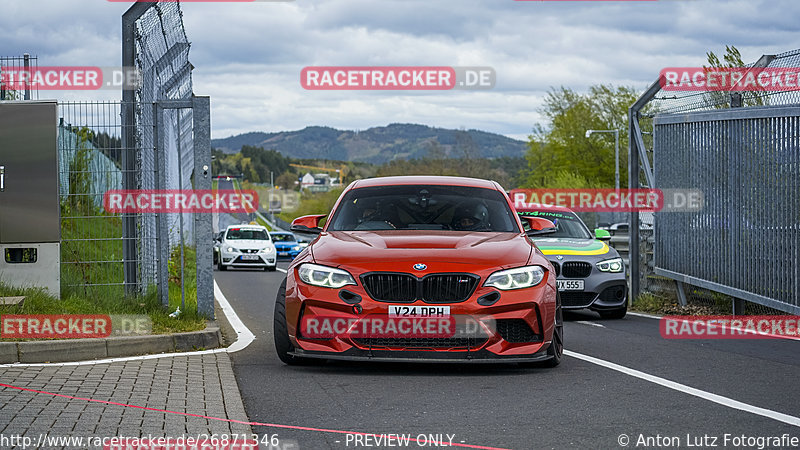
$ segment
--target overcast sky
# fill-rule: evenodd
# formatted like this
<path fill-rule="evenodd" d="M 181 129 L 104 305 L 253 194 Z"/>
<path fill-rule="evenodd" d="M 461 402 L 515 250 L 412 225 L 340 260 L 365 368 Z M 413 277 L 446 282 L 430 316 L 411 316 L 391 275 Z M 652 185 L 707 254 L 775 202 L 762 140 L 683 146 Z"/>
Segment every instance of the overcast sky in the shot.
<path fill-rule="evenodd" d="M 747 63 L 763 55 L 800 48 L 800 0 L 698 0 L 542 2 L 538 1 L 485 0 L 298 0 L 291 2 L 220 3 L 183 3 L 185 26 L 191 43 L 195 94 L 211 96 L 213 137 L 220 138 L 244 132 L 296 130 L 314 124 L 354 130 L 400 122 L 451 128 L 479 129 L 524 139 L 541 119 L 539 108 L 548 89 L 563 85 L 583 92 L 592 84 L 630 85 L 641 91 L 654 81 L 662 67 L 703 66 L 707 50 L 724 53 L 725 44 L 737 45 Z M 3 0 L 0 16 L 0 56 L 16 56 L 26 52 L 39 57 L 39 66 L 67 65 L 120 66 L 121 15 L 130 5 L 99 0 Z M 492 66 L 497 72 L 497 85 L 492 91 L 387 92 L 339 91 L 307 91 L 300 86 L 300 71 L 307 66 Z M 58 92 L 60 100 L 119 99 L 119 92 Z M 40 99 L 52 96 L 42 91 Z"/>

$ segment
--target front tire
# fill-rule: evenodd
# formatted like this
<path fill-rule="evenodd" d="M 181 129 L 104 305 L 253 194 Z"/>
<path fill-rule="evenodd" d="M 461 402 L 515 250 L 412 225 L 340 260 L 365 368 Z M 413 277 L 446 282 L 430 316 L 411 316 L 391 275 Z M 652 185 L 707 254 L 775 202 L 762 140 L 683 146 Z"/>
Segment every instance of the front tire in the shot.
<path fill-rule="evenodd" d="M 221 261 L 219 261 L 217 265 L 219 271 L 226 271 L 228 267 L 224 265 L 223 265 Z"/>
<path fill-rule="evenodd" d="M 556 310 L 553 335 L 551 343 L 546 352 L 550 359 L 543 361 L 518 363 L 522 368 L 553 368 L 559 365 L 563 356 L 563 313 L 561 303 L 560 294 L 557 293 L 556 302 Z"/>
<path fill-rule="evenodd" d="M 284 364 L 291 365 L 296 365 L 302 363 L 299 359 L 289 354 L 294 348 L 289 338 L 287 325 L 285 301 L 286 285 L 286 280 L 284 280 L 279 288 L 276 298 L 274 311 L 273 334 L 276 352 L 279 358 Z"/>
<path fill-rule="evenodd" d="M 548 348 L 547 353 L 551 358 L 543 363 L 545 367 L 553 368 L 559 365 L 563 356 L 564 347 L 563 338 L 563 314 L 560 296 L 560 293 L 557 293 L 556 311 L 553 335 L 551 344 Z"/>

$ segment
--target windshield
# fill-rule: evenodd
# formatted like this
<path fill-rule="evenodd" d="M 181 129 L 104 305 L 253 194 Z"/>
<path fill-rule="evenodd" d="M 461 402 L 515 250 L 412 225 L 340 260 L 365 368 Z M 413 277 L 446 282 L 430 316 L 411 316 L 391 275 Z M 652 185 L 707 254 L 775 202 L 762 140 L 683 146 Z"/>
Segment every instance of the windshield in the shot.
<path fill-rule="evenodd" d="M 531 212 L 519 212 L 520 216 L 529 216 L 540 217 L 551 221 L 555 224 L 556 232 L 551 234 L 542 235 L 541 238 L 565 238 L 588 239 L 593 238 L 587 227 L 584 224 L 575 214 L 564 212 L 535 211 Z M 523 220 L 523 223 L 528 222 Z"/>
<path fill-rule="evenodd" d="M 290 234 L 281 233 L 277 233 L 275 234 L 270 234 L 270 235 L 275 242 L 296 242 L 296 239 L 294 235 Z"/>
<path fill-rule="evenodd" d="M 257 229 L 245 229 L 233 228 L 227 231 L 226 240 L 270 240 L 269 236 L 266 231 Z"/>
<path fill-rule="evenodd" d="M 407 186 L 385 186 L 353 189 L 346 194 L 335 214 L 327 231 L 389 230 L 437 230 L 491 232 L 519 232 L 518 226 L 505 197 L 498 191 L 482 188 L 455 186 L 430 186 L 411 185 Z"/>

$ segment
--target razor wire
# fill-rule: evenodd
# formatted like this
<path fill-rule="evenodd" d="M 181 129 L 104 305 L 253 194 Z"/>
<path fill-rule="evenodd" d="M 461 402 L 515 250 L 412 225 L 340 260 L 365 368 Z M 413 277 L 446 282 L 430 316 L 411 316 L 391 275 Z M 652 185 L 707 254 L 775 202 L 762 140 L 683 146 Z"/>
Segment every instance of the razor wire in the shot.
<path fill-rule="evenodd" d="M 169 109 L 164 111 L 164 122 L 158 124 L 157 143 L 153 127 L 156 119 L 153 114 L 153 104 L 160 101 L 190 99 L 192 95 L 192 67 L 188 59 L 190 46 L 185 31 L 179 4 L 175 2 L 153 4 L 135 23 L 135 60 L 142 82 L 135 94 L 136 140 L 138 149 L 139 189 L 192 189 L 191 176 L 194 165 L 192 131 L 193 114 L 191 109 Z M 167 245 L 170 251 L 180 244 L 182 232 L 188 240 L 192 232 L 192 220 L 186 216 L 183 221 L 178 213 L 168 213 L 161 219 L 167 221 L 168 238 L 159 241 L 155 238 L 158 232 L 156 215 L 144 213 L 138 217 L 139 249 L 139 282 L 143 287 L 157 283 L 159 252 L 158 245 Z M 157 159 L 156 151 L 166 153 L 166 167 L 157 169 L 164 171 L 166 186 L 159 186 L 156 179 Z"/>
<path fill-rule="evenodd" d="M 654 96 L 649 105 L 649 111 L 644 114 L 645 117 L 652 117 L 656 114 L 671 114 L 732 108 L 732 97 L 730 92 L 724 91 L 688 91 L 662 90 Z M 742 106 L 774 106 L 800 104 L 800 90 L 787 90 L 781 91 L 764 89 L 759 91 L 747 91 L 739 92 Z M 764 70 L 800 67 L 800 49 L 773 55 L 766 55 L 759 61 L 747 64 L 743 67 L 756 70 Z M 766 65 L 758 64 L 762 60 Z"/>

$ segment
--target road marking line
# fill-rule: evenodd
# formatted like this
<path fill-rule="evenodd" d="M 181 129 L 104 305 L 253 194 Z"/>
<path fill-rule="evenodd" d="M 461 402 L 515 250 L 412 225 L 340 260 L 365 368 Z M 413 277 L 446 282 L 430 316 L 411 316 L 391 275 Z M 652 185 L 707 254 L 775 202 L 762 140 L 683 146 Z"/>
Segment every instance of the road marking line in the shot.
<path fill-rule="evenodd" d="M 242 350 L 251 344 L 254 340 L 255 336 L 242 321 L 236 313 L 232 306 L 222 292 L 214 279 L 214 293 L 215 297 L 219 303 L 221 309 L 236 333 L 237 333 L 237 340 L 224 350 L 229 353 L 236 352 Z"/>
<path fill-rule="evenodd" d="M 276 270 L 285 274 L 287 273 L 287 270 L 285 269 L 280 268 L 276 268 Z"/>
<path fill-rule="evenodd" d="M 768 418 L 794 426 L 800 427 L 800 418 L 748 404 L 726 397 L 708 392 L 653 375 L 597 358 L 568 350 L 564 350 L 564 354 L 597 365 L 637 378 L 697 397 L 701 398 L 720 405 Z"/>
<path fill-rule="evenodd" d="M 598 327 L 606 328 L 604 325 L 588 321 L 575 321 L 575 323 L 577 323 L 591 326 Z"/>
<path fill-rule="evenodd" d="M 160 354 L 126 357 L 110 358 L 97 360 L 55 363 L 22 363 L 0 364 L 0 368 L 29 367 L 49 367 L 76 366 L 105 364 L 121 362 L 151 360 L 151 359 L 170 358 L 186 356 L 196 356 L 226 352 L 231 353 L 243 350 L 253 342 L 255 338 L 254 334 L 246 327 L 233 309 L 231 305 L 220 289 L 215 280 L 214 282 L 214 292 L 216 300 L 220 303 L 220 307 L 237 334 L 237 340 L 229 347 L 210 350 L 191 352 L 164 353 Z"/>
<path fill-rule="evenodd" d="M 640 317 L 655 319 L 660 319 L 663 317 L 661 316 L 644 313 L 641 313 L 629 311 L 628 310 L 627 315 L 630 315 Z"/>
<path fill-rule="evenodd" d="M 255 422 L 244 421 L 203 415 L 141 406 L 117 402 L 101 400 L 79 397 L 39 390 L 14 386 L 8 384 L 0 383 L 0 387 L 39 394 L 48 395 L 73 400 L 80 400 L 88 402 L 124 407 L 169 414 L 200 418 L 210 420 L 254 426 L 263 426 L 267 427 L 289 429 L 303 431 L 309 431 L 342 434 L 353 434 L 378 437 L 382 434 L 308 427 Z M 510 450 L 503 448 L 493 447 L 454 443 L 447 445 L 440 444 L 440 446 L 449 446 L 470 448 L 486 450 Z M 409 438 L 409 440 L 419 443 L 422 441 L 414 438 Z M 427 445 L 427 440 L 424 441 Z"/>

